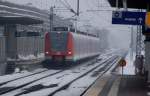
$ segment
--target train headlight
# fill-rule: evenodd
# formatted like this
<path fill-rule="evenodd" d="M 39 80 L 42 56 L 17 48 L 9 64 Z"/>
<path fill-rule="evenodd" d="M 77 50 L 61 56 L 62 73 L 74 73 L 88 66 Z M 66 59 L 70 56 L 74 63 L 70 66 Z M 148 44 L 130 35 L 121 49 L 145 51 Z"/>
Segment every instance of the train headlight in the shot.
<path fill-rule="evenodd" d="M 46 52 L 46 54 L 49 54 L 49 52 Z"/>
<path fill-rule="evenodd" d="M 68 54 L 71 55 L 72 53 L 73 52 L 69 51 Z"/>

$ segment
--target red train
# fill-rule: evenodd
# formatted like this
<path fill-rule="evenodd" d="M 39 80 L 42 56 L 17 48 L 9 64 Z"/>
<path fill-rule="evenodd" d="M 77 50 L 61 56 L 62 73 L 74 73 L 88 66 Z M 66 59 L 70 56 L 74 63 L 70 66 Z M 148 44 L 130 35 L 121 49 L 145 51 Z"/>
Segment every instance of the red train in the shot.
<path fill-rule="evenodd" d="M 99 49 L 100 45 L 99 38 L 93 35 L 82 33 L 84 32 L 78 32 L 68 31 L 68 28 L 64 27 L 55 27 L 53 32 L 47 32 L 45 36 L 45 55 L 46 61 L 55 62 L 61 62 L 61 64 L 65 64 L 64 63 L 68 64 L 77 62 L 77 61 L 92 57 L 97 56 L 98 56 L 100 52 Z"/>

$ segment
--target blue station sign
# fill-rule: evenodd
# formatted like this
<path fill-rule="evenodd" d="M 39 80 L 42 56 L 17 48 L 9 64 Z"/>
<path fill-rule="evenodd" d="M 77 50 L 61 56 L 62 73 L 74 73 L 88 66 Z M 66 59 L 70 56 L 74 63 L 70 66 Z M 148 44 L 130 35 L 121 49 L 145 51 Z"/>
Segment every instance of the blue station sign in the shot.
<path fill-rule="evenodd" d="M 145 25 L 145 22 L 146 12 L 137 12 L 123 11 L 113 11 L 112 16 L 112 24 L 117 24 L 132 25 Z"/>

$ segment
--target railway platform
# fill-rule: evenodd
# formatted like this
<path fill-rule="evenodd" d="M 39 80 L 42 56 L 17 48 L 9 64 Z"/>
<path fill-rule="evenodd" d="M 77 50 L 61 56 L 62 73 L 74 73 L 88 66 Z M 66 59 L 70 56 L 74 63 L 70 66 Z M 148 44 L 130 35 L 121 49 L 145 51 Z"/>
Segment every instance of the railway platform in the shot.
<path fill-rule="evenodd" d="M 135 61 L 130 58 L 130 51 L 125 58 L 126 62 L 127 62 L 126 66 L 122 67 L 117 66 L 114 68 L 109 72 L 108 72 L 104 75 L 96 80 L 93 85 L 92 84 L 84 94 L 83 96 L 149 96 L 148 93 L 148 85 L 150 85 L 146 83 L 143 77 L 136 75 L 135 74 L 135 67 L 133 63 Z"/>
<path fill-rule="evenodd" d="M 109 75 L 103 76 L 103 78 L 96 79 L 98 80 L 87 90 L 83 96 L 149 96 L 148 93 L 148 86 L 146 87 L 145 85 L 144 78 L 140 77 L 141 76 L 131 75 L 122 75 L 124 76 L 114 74 L 113 75 Z"/>

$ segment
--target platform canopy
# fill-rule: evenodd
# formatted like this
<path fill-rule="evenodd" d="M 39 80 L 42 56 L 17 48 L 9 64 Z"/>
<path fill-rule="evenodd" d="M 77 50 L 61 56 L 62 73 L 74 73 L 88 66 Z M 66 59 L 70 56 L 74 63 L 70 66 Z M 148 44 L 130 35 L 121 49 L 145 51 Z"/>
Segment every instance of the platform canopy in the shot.
<path fill-rule="evenodd" d="M 127 0 L 127 8 L 131 8 L 140 9 L 147 9 L 147 4 L 150 3 L 150 0 Z M 112 7 L 116 7 L 116 0 L 108 0 L 108 1 Z M 123 0 L 118 0 L 119 4 L 118 2 L 119 6 L 117 7 L 123 8 Z"/>
<path fill-rule="evenodd" d="M 20 16 L 7 16 L 5 17 L 0 17 L 0 25 L 9 24 L 18 24 L 27 25 L 38 24 L 42 24 L 43 22 L 44 21 L 33 18 Z"/>

